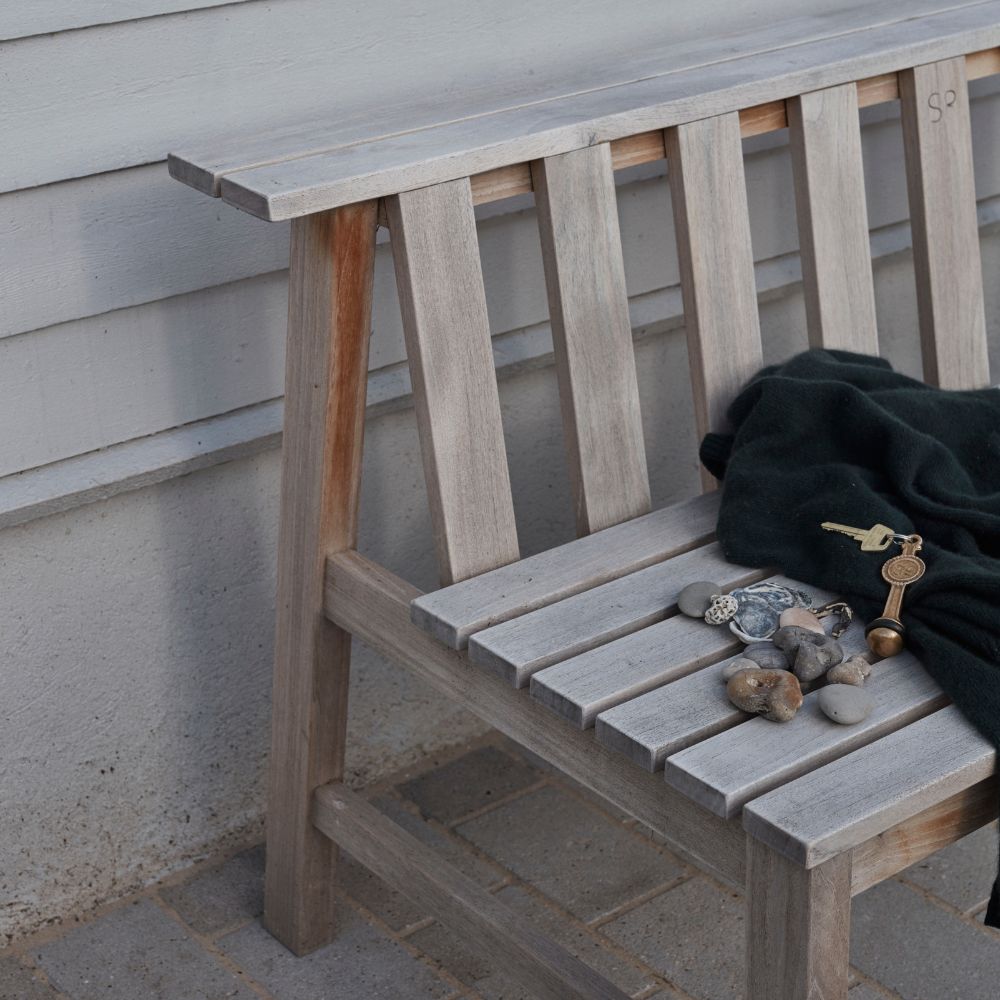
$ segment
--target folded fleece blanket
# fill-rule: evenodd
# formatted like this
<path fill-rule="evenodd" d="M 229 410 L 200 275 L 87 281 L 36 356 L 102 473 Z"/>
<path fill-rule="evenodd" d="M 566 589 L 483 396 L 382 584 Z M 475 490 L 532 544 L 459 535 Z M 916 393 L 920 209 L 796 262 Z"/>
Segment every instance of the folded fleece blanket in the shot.
<path fill-rule="evenodd" d="M 844 351 L 815 349 L 761 370 L 742 390 L 728 410 L 732 433 L 706 435 L 699 452 L 705 468 L 723 481 L 717 534 L 727 560 L 752 567 L 772 566 L 805 583 L 835 592 L 849 602 L 863 622 L 880 616 L 888 591 L 880 567 L 899 547 L 871 554 L 843 535 L 820 529 L 825 520 L 865 528 L 882 523 L 901 533 L 921 534 L 926 575 L 906 588 L 901 617 L 908 647 L 977 729 L 1000 748 L 1000 389 L 948 392 L 897 373 L 882 359 Z M 1000 859 L 984 923 L 1000 928 Z M 877 697 L 878 669 L 869 681 Z"/>

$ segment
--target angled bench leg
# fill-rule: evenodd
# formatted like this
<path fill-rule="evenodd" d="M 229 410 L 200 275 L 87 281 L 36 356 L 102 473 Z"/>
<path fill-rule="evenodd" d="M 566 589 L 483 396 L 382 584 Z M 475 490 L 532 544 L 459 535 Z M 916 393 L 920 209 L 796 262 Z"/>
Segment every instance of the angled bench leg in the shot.
<path fill-rule="evenodd" d="M 847 852 L 809 870 L 748 835 L 746 888 L 747 910 L 747 1000 L 845 1000 L 848 991 L 851 882 L 851 854 Z"/>
<path fill-rule="evenodd" d="M 277 609 L 264 920 L 269 931 L 296 954 L 304 954 L 328 942 L 333 934 L 335 847 L 311 824 L 310 811 L 315 788 L 342 777 L 346 723 L 350 635 L 330 623 L 323 614 L 323 582 L 326 554 L 355 547 L 366 392 L 377 203 L 367 202 L 297 219 L 292 224 L 280 530 L 278 544 Z"/>

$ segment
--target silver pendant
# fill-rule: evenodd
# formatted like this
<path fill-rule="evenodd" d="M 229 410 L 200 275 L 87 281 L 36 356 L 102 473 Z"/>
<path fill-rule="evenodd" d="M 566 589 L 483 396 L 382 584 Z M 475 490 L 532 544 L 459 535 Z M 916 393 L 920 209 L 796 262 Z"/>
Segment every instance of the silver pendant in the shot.
<path fill-rule="evenodd" d="M 711 624 L 723 624 L 728 622 L 730 630 L 745 643 L 763 641 L 770 638 L 780 625 L 780 615 L 784 610 L 794 607 L 811 608 L 812 598 L 804 592 L 773 583 L 762 582 L 735 589 L 728 594 L 716 596 L 705 613 L 705 620 Z"/>

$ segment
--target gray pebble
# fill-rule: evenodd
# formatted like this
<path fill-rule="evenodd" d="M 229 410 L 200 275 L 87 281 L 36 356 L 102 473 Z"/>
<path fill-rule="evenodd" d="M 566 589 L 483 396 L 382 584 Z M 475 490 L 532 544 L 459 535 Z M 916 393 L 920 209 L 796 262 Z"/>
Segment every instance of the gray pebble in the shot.
<path fill-rule="evenodd" d="M 818 705 L 825 715 L 833 721 L 843 725 L 850 725 L 860 723 L 870 714 L 874 706 L 872 698 L 861 688 L 846 684 L 828 684 L 817 693 Z"/>
<path fill-rule="evenodd" d="M 722 679 L 725 683 L 736 674 L 744 670 L 757 670 L 761 669 L 759 664 L 746 658 L 740 657 L 728 663 L 722 670 Z"/>
<path fill-rule="evenodd" d="M 771 642 L 757 642 L 747 646 L 742 653 L 742 657 L 751 660 L 764 669 L 780 669 L 787 670 L 790 664 L 787 656 Z"/>
<path fill-rule="evenodd" d="M 697 618 L 702 618 L 710 605 L 712 596 L 720 593 L 722 589 L 718 584 L 705 581 L 698 581 L 687 585 L 681 591 L 678 597 L 678 608 L 683 614 Z"/>
<path fill-rule="evenodd" d="M 855 655 L 829 669 L 826 675 L 827 682 L 831 684 L 846 684 L 859 687 L 864 685 L 866 679 L 871 672 L 871 665 L 863 656 Z"/>

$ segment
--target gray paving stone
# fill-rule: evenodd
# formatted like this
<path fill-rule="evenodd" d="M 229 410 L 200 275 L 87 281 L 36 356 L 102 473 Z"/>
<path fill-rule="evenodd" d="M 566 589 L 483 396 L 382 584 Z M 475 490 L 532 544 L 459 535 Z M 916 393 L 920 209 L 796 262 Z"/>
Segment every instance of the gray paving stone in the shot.
<path fill-rule="evenodd" d="M 943 910 L 916 891 L 891 878 L 853 899 L 851 962 L 867 975 L 897 992 L 906 1000 L 995 1000 L 1000 993 L 1000 935 L 967 923 Z"/>
<path fill-rule="evenodd" d="M 399 786 L 399 791 L 417 805 L 423 815 L 443 823 L 450 823 L 503 797 L 539 781 L 540 775 L 527 765 L 493 746 L 485 746 L 472 751 L 438 768 Z"/>
<path fill-rule="evenodd" d="M 849 990 L 849 1000 L 886 1000 L 892 994 L 877 991 L 866 983 L 860 982 Z"/>
<path fill-rule="evenodd" d="M 993 881 L 997 874 L 998 834 L 996 823 L 992 823 L 952 844 L 902 872 L 902 876 L 926 889 L 964 912 L 974 911 L 987 901 Z"/>
<path fill-rule="evenodd" d="M 350 895 L 394 930 L 399 930 L 429 916 L 425 911 L 391 888 L 357 861 L 345 854 L 339 872 L 340 884 Z M 380 810 L 458 869 L 484 887 L 494 885 L 502 879 L 503 875 L 459 843 L 430 826 L 396 799 L 389 797 L 378 797 L 372 801 Z"/>
<path fill-rule="evenodd" d="M 26 967 L 14 956 L 2 956 L 0 960 L 0 1000 L 59 1000 L 59 994 L 50 986 L 36 978 L 33 970 Z"/>
<path fill-rule="evenodd" d="M 55 987 L 74 1000 L 197 1000 L 255 1000 L 256 995 L 237 977 L 223 967 L 152 901 L 145 899 L 116 910 L 37 949 L 32 955 Z"/>
<path fill-rule="evenodd" d="M 519 887 L 509 886 L 498 892 L 497 897 L 541 932 L 567 949 L 629 994 L 648 988 L 655 981 L 635 965 L 619 957 L 581 929 Z M 408 939 L 413 945 L 442 965 L 468 986 L 472 986 L 485 1000 L 534 1000 L 510 977 L 485 960 L 448 929 L 438 923 L 412 934 Z"/>
<path fill-rule="evenodd" d="M 624 914 L 601 928 L 602 933 L 636 955 L 684 991 L 704 1000 L 736 1000 L 743 996 L 745 965 L 744 905 L 740 899 L 696 877 Z"/>
<path fill-rule="evenodd" d="M 235 924 L 259 916 L 263 911 L 264 845 L 258 845 L 231 858 L 218 867 L 202 872 L 189 881 L 160 890 L 160 897 L 189 925 L 200 934 L 211 935 Z"/>
<path fill-rule="evenodd" d="M 219 945 L 244 972 L 265 987 L 276 1000 L 368 1000 L 373 997 L 394 1000 L 418 1000 L 449 997 L 455 992 L 454 987 L 437 976 L 433 970 L 346 905 L 338 907 L 339 933 L 333 943 L 306 956 L 296 957 L 281 945 L 256 922 L 220 939 Z"/>
<path fill-rule="evenodd" d="M 680 875 L 684 870 L 649 844 L 590 806 L 558 788 L 546 787 L 530 793 L 456 827 L 456 832 L 584 921 L 590 921 Z"/>

